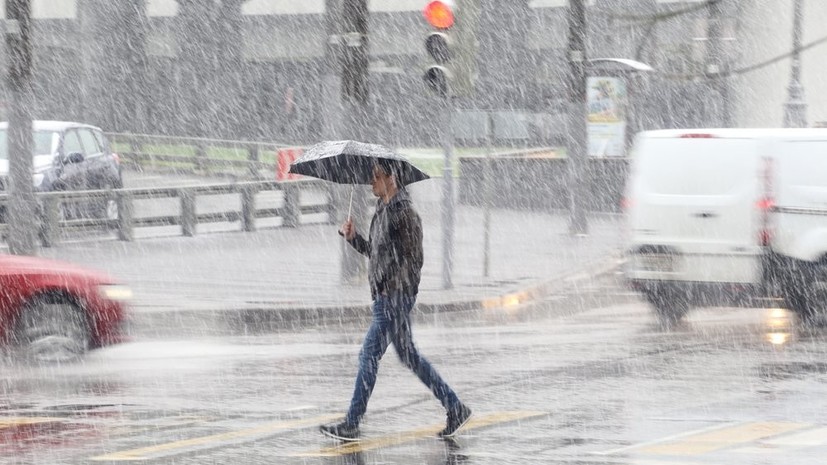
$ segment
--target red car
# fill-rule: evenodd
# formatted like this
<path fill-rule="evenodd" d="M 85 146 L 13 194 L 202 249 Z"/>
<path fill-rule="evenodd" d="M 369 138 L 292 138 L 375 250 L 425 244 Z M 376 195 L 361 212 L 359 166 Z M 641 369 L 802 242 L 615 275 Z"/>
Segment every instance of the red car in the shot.
<path fill-rule="evenodd" d="M 131 292 L 127 287 L 120 285 L 104 274 L 64 262 L 27 256 L 0 255 L 0 339 L 4 346 L 30 360 L 50 362 L 66 361 L 79 357 L 89 349 L 119 342 L 122 336 L 120 331 L 126 315 L 126 302 L 131 296 Z"/>

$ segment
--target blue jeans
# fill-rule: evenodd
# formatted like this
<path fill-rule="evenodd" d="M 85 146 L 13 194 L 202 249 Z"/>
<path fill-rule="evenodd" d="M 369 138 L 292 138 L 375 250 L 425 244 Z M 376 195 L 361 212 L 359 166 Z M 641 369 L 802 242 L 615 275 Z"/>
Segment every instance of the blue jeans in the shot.
<path fill-rule="evenodd" d="M 419 354 L 413 342 L 411 328 L 411 312 L 417 297 L 396 294 L 390 296 L 378 295 L 373 304 L 373 320 L 364 340 L 359 357 L 359 369 L 350 408 L 345 421 L 350 425 L 358 425 L 366 410 L 368 402 L 376 381 L 379 363 L 389 344 L 393 343 L 395 349 L 403 364 L 411 370 L 432 392 L 448 411 L 458 408 L 460 402 L 453 390 L 447 385 L 428 361 Z"/>

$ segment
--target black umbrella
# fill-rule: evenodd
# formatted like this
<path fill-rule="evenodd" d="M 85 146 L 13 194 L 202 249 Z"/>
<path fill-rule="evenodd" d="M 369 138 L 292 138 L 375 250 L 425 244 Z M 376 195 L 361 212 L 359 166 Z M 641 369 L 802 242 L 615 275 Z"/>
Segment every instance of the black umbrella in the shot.
<path fill-rule="evenodd" d="M 429 178 L 429 176 L 411 164 L 408 159 L 384 146 L 349 140 L 342 141 L 327 141 L 316 144 L 308 148 L 301 157 L 295 160 L 290 166 L 289 173 L 306 175 L 342 184 L 372 184 L 374 166 L 378 165 L 382 167 L 384 171 L 395 176 L 400 187 Z M 348 214 L 349 219 L 352 205 L 353 191 L 352 189 Z"/>
<path fill-rule="evenodd" d="M 400 187 L 429 178 L 429 176 L 416 167 L 405 157 L 384 146 L 348 140 L 342 141 L 327 141 L 316 144 L 308 148 L 301 157 L 295 160 L 290 166 L 290 173 L 310 176 L 342 184 L 366 184 L 372 184 L 374 166 L 378 164 L 386 171 L 395 176 Z"/>

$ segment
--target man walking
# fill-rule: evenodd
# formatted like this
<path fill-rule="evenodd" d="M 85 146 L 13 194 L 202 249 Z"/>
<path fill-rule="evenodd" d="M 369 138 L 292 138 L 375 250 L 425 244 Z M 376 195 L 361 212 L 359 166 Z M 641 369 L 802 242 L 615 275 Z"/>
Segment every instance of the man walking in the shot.
<path fill-rule="evenodd" d="M 438 435 L 451 438 L 470 418 L 471 410 L 460 401 L 454 392 L 425 358 L 420 355 L 413 342 L 411 328 L 411 313 L 417 296 L 423 259 L 421 219 L 414 209 L 408 191 L 398 186 L 393 162 L 380 159 L 373 171 L 372 192 L 378 199 L 376 210 L 371 222 L 369 237 L 366 241 L 357 231 L 349 217 L 339 232 L 356 250 L 369 258 L 369 278 L 373 307 L 373 319 L 364 340 L 359 357 L 359 368 L 351 404 L 343 423 L 321 426 L 321 433 L 343 441 L 359 441 L 359 424 L 364 414 L 377 377 L 378 363 L 391 342 L 404 365 L 416 374 L 440 401 L 447 411 L 447 425 Z"/>

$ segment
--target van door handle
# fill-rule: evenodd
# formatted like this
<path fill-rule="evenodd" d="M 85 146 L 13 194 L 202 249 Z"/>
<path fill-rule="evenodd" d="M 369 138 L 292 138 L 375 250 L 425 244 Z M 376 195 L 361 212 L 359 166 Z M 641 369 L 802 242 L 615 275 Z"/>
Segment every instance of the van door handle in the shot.
<path fill-rule="evenodd" d="M 714 218 L 718 216 L 717 214 L 710 212 L 697 212 L 699 213 L 694 213 L 692 216 L 700 218 Z"/>

